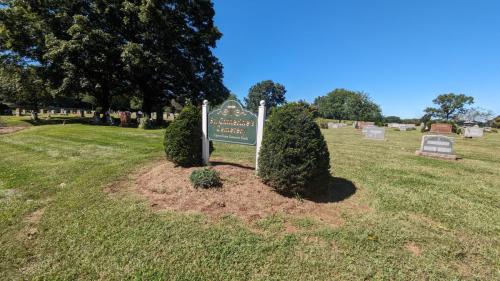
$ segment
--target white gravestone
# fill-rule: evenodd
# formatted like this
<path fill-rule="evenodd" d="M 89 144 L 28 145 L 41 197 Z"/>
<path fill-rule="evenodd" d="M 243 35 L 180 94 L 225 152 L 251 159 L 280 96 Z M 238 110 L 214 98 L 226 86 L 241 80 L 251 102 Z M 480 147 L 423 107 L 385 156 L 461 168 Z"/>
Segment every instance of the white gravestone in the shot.
<path fill-rule="evenodd" d="M 445 159 L 456 160 L 457 156 L 454 154 L 453 147 L 454 140 L 448 137 L 439 135 L 424 135 L 422 138 L 421 146 L 420 150 L 416 151 L 416 154 L 425 156 L 441 158 Z"/>
<path fill-rule="evenodd" d="M 384 140 L 385 138 L 385 128 L 382 127 L 370 126 L 368 127 L 363 128 L 362 132 L 365 137 L 365 138 L 369 139 L 380 140 Z"/>
<path fill-rule="evenodd" d="M 475 126 L 473 127 L 469 127 L 465 128 L 464 137 L 469 138 L 478 138 L 483 137 L 484 131 L 484 129 L 482 128 L 477 127 L 479 126 Z"/>
<path fill-rule="evenodd" d="M 328 128 L 331 129 L 336 128 L 340 128 L 344 127 L 344 124 L 342 123 L 337 123 L 329 122 L 328 124 Z"/>

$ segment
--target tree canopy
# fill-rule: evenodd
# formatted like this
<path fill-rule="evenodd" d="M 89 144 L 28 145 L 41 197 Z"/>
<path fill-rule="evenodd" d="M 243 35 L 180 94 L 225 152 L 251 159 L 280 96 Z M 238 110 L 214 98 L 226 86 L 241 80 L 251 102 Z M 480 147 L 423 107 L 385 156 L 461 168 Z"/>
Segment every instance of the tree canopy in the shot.
<path fill-rule="evenodd" d="M 346 89 L 336 89 L 324 96 L 321 96 L 315 99 L 314 104 L 316 106 L 321 117 L 325 118 L 343 120 L 370 121 L 376 121 L 381 120 L 382 116 L 380 107 L 370 99 L 368 95 L 362 92 L 348 90 Z"/>
<path fill-rule="evenodd" d="M 463 94 L 447 93 L 449 94 L 442 94 L 435 98 L 432 102 L 438 107 L 429 107 L 424 110 L 425 114 L 430 117 L 442 119 L 447 120 L 447 121 L 451 119 L 456 120 L 460 115 L 465 113 L 468 105 L 472 105 L 474 102 L 474 98 Z"/>
<path fill-rule="evenodd" d="M 114 0 L 84 0 L 62 1 L 58 0 L 36 1 L 8 0 L 0 11 L 0 52 L 6 56 L 18 56 L 29 65 L 34 66 L 53 96 L 69 96 L 80 100 L 92 95 L 94 103 L 104 111 L 108 110 L 112 103 L 122 106 L 124 100 L 140 99 L 143 112 L 149 113 L 162 108 L 173 100 L 183 102 L 187 100 L 194 104 L 200 104 L 205 99 L 217 103 L 225 99 L 229 93 L 222 81 L 223 75 L 222 65 L 211 51 L 222 36 L 212 20 L 215 14 L 212 1 L 194 1 L 172 0 L 168 1 Z"/>
<path fill-rule="evenodd" d="M 285 96 L 286 90 L 284 86 L 271 80 L 266 80 L 258 83 L 251 87 L 249 90 L 248 96 L 244 99 L 247 109 L 253 112 L 257 112 L 260 104 L 260 101 L 263 100 L 266 102 L 267 113 L 277 106 L 285 103 L 286 101 Z"/>

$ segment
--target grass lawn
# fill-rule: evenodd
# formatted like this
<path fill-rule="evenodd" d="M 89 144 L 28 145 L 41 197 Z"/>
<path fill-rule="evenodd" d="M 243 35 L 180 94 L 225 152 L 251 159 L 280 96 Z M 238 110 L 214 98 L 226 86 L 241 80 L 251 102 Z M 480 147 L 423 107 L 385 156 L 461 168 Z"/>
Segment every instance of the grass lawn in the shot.
<path fill-rule="evenodd" d="M 147 201 L 131 196 L 115 198 L 104 192 L 106 185 L 117 180 L 151 161 L 162 157 L 163 130 L 147 131 L 129 128 L 68 124 L 60 125 L 34 126 L 12 134 L 0 135 L 0 274 L 0 279 L 10 280 L 31 279 L 65 280 L 86 279 L 118 280 L 129 279 L 160 280 L 356 280 L 365 279 L 400 280 L 472 279 L 500 280 L 500 134 L 486 134 L 484 138 L 471 140 L 456 137 L 455 150 L 464 159 L 454 162 L 417 157 L 413 154 L 420 144 L 421 133 L 414 131 L 405 132 L 387 131 L 387 141 L 364 140 L 359 132 L 352 128 L 323 130 L 331 155 L 332 175 L 354 182 L 356 193 L 345 200 L 353 206 L 362 206 L 361 211 L 348 208 L 340 214 L 346 223 L 334 227 L 315 220 L 314 216 L 295 219 L 296 232 L 286 232 L 283 216 L 271 216 L 258 222 L 260 230 L 256 231 L 237 218 L 227 217 L 214 223 L 202 215 L 153 211 Z M 214 159 L 253 165 L 255 148 L 251 147 L 215 143 Z M 19 122 L 12 118 L 8 124 Z"/>

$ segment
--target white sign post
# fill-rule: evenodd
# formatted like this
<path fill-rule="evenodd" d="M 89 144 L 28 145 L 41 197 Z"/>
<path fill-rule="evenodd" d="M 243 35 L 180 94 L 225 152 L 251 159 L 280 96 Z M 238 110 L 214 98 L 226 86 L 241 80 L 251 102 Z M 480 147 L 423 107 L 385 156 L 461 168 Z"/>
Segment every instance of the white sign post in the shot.
<path fill-rule="evenodd" d="M 209 162 L 209 149 L 208 128 L 208 107 L 209 105 L 207 100 L 203 100 L 202 113 L 202 152 L 203 164 L 208 166 Z"/>
<path fill-rule="evenodd" d="M 263 136 L 264 126 L 266 111 L 265 101 L 261 99 L 258 113 L 257 130 L 256 151 L 256 172 L 258 172 L 258 160 Z"/>

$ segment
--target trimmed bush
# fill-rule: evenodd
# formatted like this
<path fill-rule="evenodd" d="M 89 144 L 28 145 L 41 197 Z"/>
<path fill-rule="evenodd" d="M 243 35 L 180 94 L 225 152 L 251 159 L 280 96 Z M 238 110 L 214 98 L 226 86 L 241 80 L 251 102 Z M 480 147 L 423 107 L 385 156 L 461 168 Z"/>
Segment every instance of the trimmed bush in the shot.
<path fill-rule="evenodd" d="M 186 105 L 178 117 L 166 129 L 164 141 L 164 146 L 167 159 L 180 166 L 186 167 L 200 165 L 202 164 L 202 146 L 201 139 L 202 135 L 201 128 L 201 113 L 194 105 Z"/>
<path fill-rule="evenodd" d="M 217 171 L 207 168 L 201 168 L 203 169 L 199 169 L 195 170 L 191 173 L 190 180 L 194 187 L 197 188 L 205 188 L 218 187 L 222 186 L 222 185 L 219 174 Z"/>
<path fill-rule="evenodd" d="M 312 187 L 312 183 L 329 175 L 330 163 L 330 159 L 327 145 L 318 125 L 314 120 L 314 116 L 298 103 L 290 103 L 275 110 L 266 123 L 259 158 L 259 169 L 258 174 L 261 178 L 263 182 L 269 185 L 279 192 L 285 194 L 296 194 L 304 192 L 308 188 Z"/>

